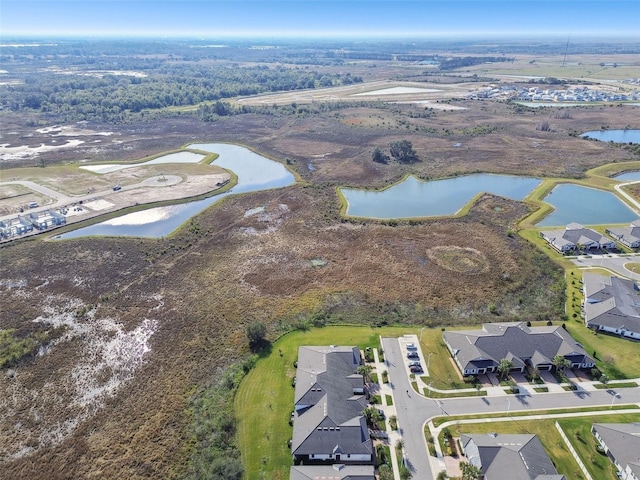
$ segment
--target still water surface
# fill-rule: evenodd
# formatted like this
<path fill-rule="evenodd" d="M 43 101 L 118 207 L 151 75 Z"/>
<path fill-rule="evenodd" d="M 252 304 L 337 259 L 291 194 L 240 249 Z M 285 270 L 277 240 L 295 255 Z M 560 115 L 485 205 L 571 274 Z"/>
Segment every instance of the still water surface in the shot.
<path fill-rule="evenodd" d="M 348 202 L 347 215 L 366 218 L 389 219 L 425 217 L 453 215 L 479 193 L 485 192 L 521 201 L 541 182 L 539 178 L 486 174 L 474 174 L 447 179 L 430 181 L 422 181 L 412 176 L 407 177 L 404 181 L 383 191 L 373 191 L 343 188 L 341 190 Z"/>
<path fill-rule="evenodd" d="M 110 236 L 162 237 L 168 235 L 190 218 L 228 195 L 278 188 L 293 184 L 295 180 L 293 176 L 283 165 L 237 145 L 209 143 L 210 144 L 192 144 L 189 148 L 218 153 L 219 157 L 212 164 L 234 171 L 238 178 L 237 185 L 227 192 L 205 199 L 182 204 L 153 208 L 125 215 L 97 224 L 62 234 L 57 238 L 66 239 L 95 235 Z"/>
<path fill-rule="evenodd" d="M 602 224 L 629 223 L 639 218 L 627 205 L 611 192 L 604 191 L 572 184 L 561 184 L 556 186 L 544 200 L 556 209 L 536 226 L 542 227 L 551 226 L 564 226 L 570 223 L 575 222 L 585 225 L 594 224 L 598 225 Z"/>
<path fill-rule="evenodd" d="M 640 130 L 636 130 L 630 129 L 626 130 L 622 129 L 623 130 L 603 130 L 589 131 L 582 134 L 580 136 L 607 142 L 624 143 L 640 143 Z"/>

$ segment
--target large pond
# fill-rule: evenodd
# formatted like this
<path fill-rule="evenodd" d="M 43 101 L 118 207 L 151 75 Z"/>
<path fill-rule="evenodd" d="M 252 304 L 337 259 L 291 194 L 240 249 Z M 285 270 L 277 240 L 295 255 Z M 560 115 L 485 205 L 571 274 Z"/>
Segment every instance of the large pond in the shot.
<path fill-rule="evenodd" d="M 582 224 L 603 224 L 628 223 L 638 219 L 637 214 L 616 196 L 610 192 L 595 189 L 572 184 L 561 184 L 556 186 L 544 200 L 555 208 L 553 212 L 541 221 L 537 226 L 564 226 L 570 223 L 575 222 Z"/>
<path fill-rule="evenodd" d="M 628 129 L 624 129 L 620 130 L 604 130 L 588 131 L 580 135 L 583 137 L 607 142 L 624 143 L 640 143 L 640 130 Z"/>
<path fill-rule="evenodd" d="M 228 195 L 278 188 L 293 184 L 295 180 L 292 174 L 281 164 L 257 154 L 243 147 L 234 145 L 210 143 L 211 144 L 192 144 L 189 148 L 218 153 L 219 157 L 212 164 L 232 171 L 238 176 L 237 185 L 227 192 L 201 200 L 175 205 L 153 208 L 129 214 L 87 227 L 78 229 L 61 235 L 56 238 L 67 239 L 88 236 L 116 236 L 161 237 L 168 235 L 190 218 Z"/>
<path fill-rule="evenodd" d="M 341 189 L 348 203 L 346 214 L 352 216 L 383 219 L 412 218 L 453 215 L 479 193 L 487 192 L 517 200 L 522 200 L 536 187 L 541 183 L 539 178 L 484 174 L 474 174 L 449 179 L 430 181 L 422 181 L 412 176 L 408 177 L 402 182 L 382 191 L 373 191 L 345 188 Z"/>

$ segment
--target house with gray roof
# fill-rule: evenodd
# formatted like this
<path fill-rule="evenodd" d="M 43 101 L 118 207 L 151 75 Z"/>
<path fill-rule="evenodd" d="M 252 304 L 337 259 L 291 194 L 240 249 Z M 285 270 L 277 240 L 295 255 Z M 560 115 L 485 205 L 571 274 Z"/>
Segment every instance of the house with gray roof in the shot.
<path fill-rule="evenodd" d="M 375 480 L 374 465 L 355 465 L 335 464 L 333 465 L 316 465 L 310 466 L 306 465 L 292 466 L 290 472 L 290 480 L 317 480 L 321 479 L 328 480 Z"/>
<path fill-rule="evenodd" d="M 585 272 L 582 279 L 584 299 L 583 306 L 583 313 L 586 326 L 592 329 L 611 333 L 630 338 L 640 339 L 640 299 L 638 286 L 634 281 L 618 277 L 601 275 Z"/>
<path fill-rule="evenodd" d="M 559 252 L 564 253 L 572 251 L 577 249 L 584 250 L 616 249 L 617 247 L 615 242 L 595 231 L 584 227 L 577 223 L 571 223 L 563 230 L 546 230 L 540 232 L 540 236 L 550 245 Z"/>
<path fill-rule="evenodd" d="M 607 228 L 604 232 L 629 248 L 640 248 L 640 220 L 636 220 L 626 227 L 617 227 Z"/>
<path fill-rule="evenodd" d="M 558 473 L 537 436 L 532 434 L 505 434 L 492 433 L 488 434 L 461 434 L 459 438 L 469 463 L 480 469 L 484 480 L 566 480 L 565 476 Z"/>
<path fill-rule="evenodd" d="M 640 480 L 640 423 L 597 423 L 592 425 L 592 432 L 610 459 L 614 464 L 618 470 L 619 476 L 622 480 Z"/>
<path fill-rule="evenodd" d="M 358 347 L 323 346 L 303 346 L 299 348 L 294 400 L 292 451 L 295 464 L 373 464 L 375 460 L 373 445 L 363 412 L 368 404 L 363 376 L 356 372 L 362 361 Z"/>
<path fill-rule="evenodd" d="M 593 368 L 595 364 L 594 360 L 586 354 L 585 350 L 561 326 L 551 326 L 529 327 L 524 322 L 484 323 L 482 329 L 447 331 L 443 334 L 444 341 L 463 375 L 473 375 L 496 372 L 502 359 L 509 359 L 513 364 L 512 371 L 524 372 L 527 367 L 535 368 L 539 370 L 552 370 L 554 356 L 560 355 L 569 361 L 572 368 Z"/>

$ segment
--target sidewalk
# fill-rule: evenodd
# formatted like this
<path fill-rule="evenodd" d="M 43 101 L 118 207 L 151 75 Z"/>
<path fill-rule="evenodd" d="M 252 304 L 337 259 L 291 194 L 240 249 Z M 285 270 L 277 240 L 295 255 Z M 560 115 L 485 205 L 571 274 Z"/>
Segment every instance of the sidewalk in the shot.
<path fill-rule="evenodd" d="M 393 399 L 393 391 L 388 383 L 382 382 L 382 373 L 387 370 L 386 364 L 380 361 L 378 349 L 373 347 L 374 362 L 373 367 L 377 374 L 380 387 L 381 409 L 384 413 L 386 430 L 388 433 L 388 444 L 390 448 L 391 461 L 394 477 L 396 479 L 400 479 L 400 473 L 395 448 L 396 442 L 402 438 L 398 430 L 391 430 L 388 419 L 392 416 L 397 416 L 395 405 L 387 405 L 387 394 Z"/>

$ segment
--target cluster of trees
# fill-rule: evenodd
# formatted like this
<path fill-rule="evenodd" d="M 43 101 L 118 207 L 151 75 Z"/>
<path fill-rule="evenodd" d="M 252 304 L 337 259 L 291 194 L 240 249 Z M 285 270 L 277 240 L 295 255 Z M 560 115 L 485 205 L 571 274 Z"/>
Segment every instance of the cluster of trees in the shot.
<path fill-rule="evenodd" d="M 302 68 L 270 67 L 265 65 L 245 67 L 231 64 L 227 65 L 174 62 L 156 63 L 143 63 L 145 76 L 117 75 L 106 72 L 93 72 L 93 67 L 75 68 L 65 76 L 53 71 L 25 77 L 23 83 L 0 87 L 0 107 L 15 111 L 34 111 L 60 116 L 63 121 L 91 120 L 112 123 L 126 122 L 130 115 L 149 110 L 192 105 L 209 101 L 214 102 L 222 99 L 270 92 L 317 88 L 361 82 L 362 78 L 353 76 L 349 73 L 324 73 Z M 135 63 L 129 67 L 135 69 Z"/>
<path fill-rule="evenodd" d="M 482 56 L 466 56 L 462 57 L 455 57 L 439 61 L 439 70 L 453 70 L 458 68 L 484 64 L 485 63 L 512 62 L 516 59 L 510 57 Z"/>
<path fill-rule="evenodd" d="M 389 145 L 390 151 L 389 149 L 390 155 L 387 155 L 383 150 L 378 147 L 375 148 L 372 154 L 372 160 L 377 163 L 387 164 L 392 159 L 401 163 L 412 163 L 418 161 L 417 153 L 414 150 L 411 142 L 407 140 L 393 141 Z"/>

